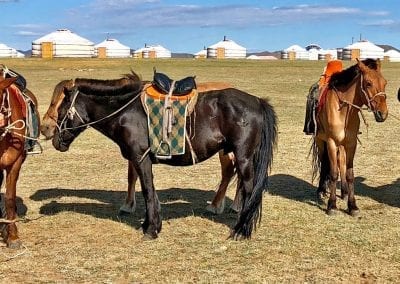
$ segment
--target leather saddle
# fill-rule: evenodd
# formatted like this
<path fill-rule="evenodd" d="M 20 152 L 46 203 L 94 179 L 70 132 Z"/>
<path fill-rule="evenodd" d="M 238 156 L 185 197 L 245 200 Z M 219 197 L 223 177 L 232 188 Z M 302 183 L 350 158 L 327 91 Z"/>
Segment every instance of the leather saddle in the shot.
<path fill-rule="evenodd" d="M 196 88 L 195 76 L 189 76 L 180 80 L 176 81 L 173 80 L 169 78 L 166 74 L 157 72 L 154 68 L 154 73 L 152 85 L 156 87 L 156 89 L 162 93 L 167 94 L 170 92 L 171 88 L 173 88 L 173 90 L 172 94 L 176 96 L 181 96 L 186 95 Z"/>
<path fill-rule="evenodd" d="M 24 91 L 26 88 L 27 82 L 26 84 L 26 79 L 20 74 L 13 70 L 9 69 L 4 65 L 0 65 L 0 71 L 3 75 L 3 77 L 8 78 L 15 77 L 17 78 L 15 82 L 13 83 L 22 91 Z"/>

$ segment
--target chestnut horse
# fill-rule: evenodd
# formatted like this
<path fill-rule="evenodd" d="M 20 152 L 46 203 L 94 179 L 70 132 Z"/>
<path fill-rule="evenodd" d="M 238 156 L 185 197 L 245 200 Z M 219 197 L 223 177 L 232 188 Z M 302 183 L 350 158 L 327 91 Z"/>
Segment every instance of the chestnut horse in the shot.
<path fill-rule="evenodd" d="M 145 218 L 142 227 L 146 238 L 156 239 L 162 228 L 161 207 L 154 186 L 152 169 L 154 163 L 162 163 L 174 166 L 186 166 L 193 165 L 193 154 L 201 162 L 207 160 L 221 150 L 226 153 L 233 152 L 235 156 L 235 168 L 240 179 L 239 188 L 241 199 L 237 221 L 229 236 L 234 239 L 249 238 L 261 219 L 261 214 L 263 194 L 268 185 L 268 177 L 273 157 L 273 151 L 277 136 L 277 124 L 275 111 L 267 101 L 234 88 L 199 93 L 190 121 L 195 121 L 195 125 L 188 124 L 193 133 L 190 139 L 191 147 L 187 146 L 183 155 L 176 155 L 168 159 L 158 159 L 150 150 L 148 134 L 147 116 L 139 98 L 143 89 L 143 83 L 138 76 L 136 82 L 129 86 L 111 88 L 94 82 L 64 91 L 65 97 L 58 109 L 57 127 L 52 142 L 54 147 L 61 152 L 67 151 L 73 142 L 89 125 L 119 145 L 122 155 L 132 163 L 139 177 L 146 206 Z"/>
<path fill-rule="evenodd" d="M 381 65 L 380 60 L 366 59 L 344 70 L 340 72 L 333 74 L 326 90 L 322 92 L 319 103 L 317 117 L 317 132 L 313 142 L 314 177 L 319 172 L 320 179 L 317 193 L 320 199 L 326 192 L 327 186 L 330 193 L 327 208 L 327 214 L 333 214 L 337 211 L 336 200 L 336 184 L 340 173 L 341 179 L 345 179 L 342 183 L 342 195 L 343 199 L 348 193 L 348 213 L 353 216 L 357 215 L 359 210 L 356 204 L 354 188 L 354 181 L 353 162 L 356 149 L 360 123 L 359 112 L 364 117 L 362 110 L 363 105 L 373 112 L 376 122 L 384 122 L 388 115 L 385 90 L 386 82 L 381 73 Z"/>
<path fill-rule="evenodd" d="M 73 80 L 66 80 L 62 81 L 55 86 L 49 107 L 43 117 L 40 130 L 46 139 L 52 139 L 56 128 L 56 123 L 58 116 L 58 109 L 64 98 L 65 97 L 64 90 L 90 82 L 96 82 L 113 87 L 126 85 L 131 83 L 132 75 L 126 74 L 123 78 L 111 80 L 102 80 L 84 79 L 80 78 Z M 215 196 L 211 202 L 206 208 L 210 212 L 216 214 L 220 214 L 224 211 L 225 203 L 225 195 L 228 187 L 232 179 L 235 175 L 234 160 L 234 156 L 231 152 L 225 155 L 223 151 L 219 151 L 219 159 L 221 166 L 221 179 Z M 135 187 L 138 177 L 135 169 L 130 161 L 128 161 L 128 181 L 127 194 L 124 202 L 120 209 L 120 214 L 127 214 L 134 213 L 136 206 L 135 191 Z M 197 91 L 201 92 L 231 88 L 231 84 L 224 82 L 201 82 L 197 84 Z M 236 194 L 231 209 L 238 212 L 239 208 L 239 196 L 237 193 L 238 188 L 236 188 Z"/>
<path fill-rule="evenodd" d="M 0 111 L 0 183 L 2 183 L 4 176 L 3 170 L 6 170 L 6 190 L 4 198 L 5 209 L 3 218 L 0 222 L 0 227 L 3 238 L 9 248 L 19 248 L 22 244 L 19 238 L 16 223 L 17 219 L 16 204 L 16 185 L 19 175 L 21 167 L 26 158 L 25 141 L 26 127 L 23 109 L 26 106 L 21 104 L 22 94 L 18 87 L 13 84 L 17 79 L 15 76 L 10 78 L 0 78 L 0 103 L 1 101 Z M 32 98 L 36 105 L 36 100 L 30 91 L 28 95 Z"/>

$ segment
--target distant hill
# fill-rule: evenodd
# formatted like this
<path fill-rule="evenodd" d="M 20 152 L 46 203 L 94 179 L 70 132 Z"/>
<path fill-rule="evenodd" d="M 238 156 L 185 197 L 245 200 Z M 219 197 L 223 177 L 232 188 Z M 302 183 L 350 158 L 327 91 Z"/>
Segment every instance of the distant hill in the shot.
<path fill-rule="evenodd" d="M 23 50 L 19 50 L 17 51 L 25 55 L 25 57 L 31 57 L 32 53 L 32 51 L 31 50 L 21 51 Z"/>
<path fill-rule="evenodd" d="M 189 53 L 171 53 L 171 57 L 174 58 L 194 58 L 194 55 Z"/>
<path fill-rule="evenodd" d="M 390 50 L 395 50 L 399 52 L 400 52 L 400 50 L 392 46 L 388 45 L 380 45 L 378 44 L 376 45 L 384 49 L 384 52 L 386 52 Z"/>
<path fill-rule="evenodd" d="M 277 58 L 278 59 L 282 58 L 281 57 L 281 52 L 279 51 L 269 52 L 271 51 L 261 51 L 263 52 L 249 53 L 248 52 L 247 56 L 253 55 L 262 56 L 272 56 Z"/>

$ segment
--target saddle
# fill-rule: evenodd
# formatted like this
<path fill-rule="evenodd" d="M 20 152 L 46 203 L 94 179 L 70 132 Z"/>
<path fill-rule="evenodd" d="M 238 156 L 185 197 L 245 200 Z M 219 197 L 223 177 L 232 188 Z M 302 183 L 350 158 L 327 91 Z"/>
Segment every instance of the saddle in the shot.
<path fill-rule="evenodd" d="M 22 91 L 24 91 L 25 90 L 27 85 L 26 80 L 22 75 L 13 70 L 9 69 L 4 65 L 0 65 L 0 72 L 4 78 L 8 78 L 15 77 L 17 78 L 15 82 L 13 83 Z"/>
<path fill-rule="evenodd" d="M 197 88 L 195 80 L 195 76 L 189 76 L 180 80 L 176 81 L 170 79 L 167 75 L 163 73 L 159 73 L 154 69 L 153 81 L 152 83 L 157 89 L 159 91 L 165 94 L 168 94 L 172 88 L 172 95 L 178 96 L 185 95 L 191 92 L 192 90 Z"/>
<path fill-rule="evenodd" d="M 146 84 L 143 88 L 143 93 L 141 97 L 143 105 L 148 117 L 149 137 L 151 151 L 155 154 L 156 158 L 163 159 L 170 159 L 174 155 L 181 155 L 185 153 L 185 140 L 187 141 L 193 158 L 193 163 L 196 162 L 195 154 L 192 149 L 190 140 L 186 131 L 186 118 L 193 112 L 197 99 L 197 95 L 196 84 L 193 76 L 187 77 L 178 81 L 173 80 L 163 73 L 159 73 L 154 70 L 154 75 L 153 80 L 150 84 Z"/>

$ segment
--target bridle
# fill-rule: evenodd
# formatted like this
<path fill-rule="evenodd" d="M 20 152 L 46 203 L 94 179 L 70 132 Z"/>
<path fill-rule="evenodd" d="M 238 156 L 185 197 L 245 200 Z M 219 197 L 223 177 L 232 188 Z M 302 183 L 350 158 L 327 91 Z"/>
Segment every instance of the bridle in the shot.
<path fill-rule="evenodd" d="M 109 118 L 117 114 L 127 107 L 141 95 L 141 91 L 134 97 L 121 107 L 115 111 L 102 118 L 98 119 L 98 120 L 86 123 L 75 107 L 76 100 L 78 96 L 79 93 L 82 93 L 76 87 L 72 95 L 72 99 L 71 104 L 68 109 L 66 113 L 60 123 L 56 123 L 56 126 L 60 134 L 63 132 L 67 131 L 70 133 L 72 132 L 69 130 L 73 130 L 83 128 L 87 128 L 93 125 Z M 75 116 L 84 124 L 72 127 L 67 127 L 66 125 L 68 120 L 73 120 Z"/>

